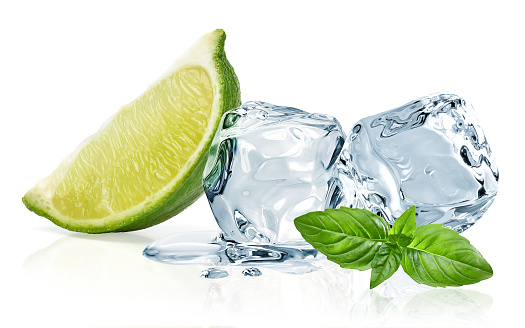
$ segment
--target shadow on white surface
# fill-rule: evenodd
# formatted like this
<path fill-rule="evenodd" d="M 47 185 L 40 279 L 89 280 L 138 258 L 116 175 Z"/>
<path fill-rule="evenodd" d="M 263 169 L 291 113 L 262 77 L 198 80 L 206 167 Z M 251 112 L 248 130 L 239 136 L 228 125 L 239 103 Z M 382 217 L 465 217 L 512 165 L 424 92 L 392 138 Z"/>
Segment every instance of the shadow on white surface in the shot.
<path fill-rule="evenodd" d="M 198 277 L 203 267 L 165 265 L 148 260 L 142 256 L 142 251 L 153 239 L 128 233 L 96 235 L 74 234 L 62 238 L 29 256 L 23 264 L 25 270 L 41 283 L 48 285 L 65 294 L 67 301 L 59 305 L 74 315 L 82 313 L 81 305 L 96 300 L 101 314 L 89 324 L 98 325 L 117 324 L 150 325 L 197 324 L 244 325 L 253 320 L 270 324 L 282 324 L 284 319 L 305 326 L 336 326 L 354 324 L 362 326 L 402 326 L 417 324 L 424 326 L 468 326 L 477 327 L 488 325 L 486 314 L 492 303 L 492 296 L 460 288 L 433 288 L 415 283 L 400 270 L 390 279 L 372 291 L 368 289 L 369 273 L 342 269 L 330 262 L 326 262 L 325 268 L 308 274 L 298 275 L 285 274 L 262 268 L 262 277 L 246 277 L 241 274 L 242 267 L 231 268 L 229 277 L 220 279 L 206 279 Z M 112 315 L 120 311 L 128 313 L 124 318 Z"/>

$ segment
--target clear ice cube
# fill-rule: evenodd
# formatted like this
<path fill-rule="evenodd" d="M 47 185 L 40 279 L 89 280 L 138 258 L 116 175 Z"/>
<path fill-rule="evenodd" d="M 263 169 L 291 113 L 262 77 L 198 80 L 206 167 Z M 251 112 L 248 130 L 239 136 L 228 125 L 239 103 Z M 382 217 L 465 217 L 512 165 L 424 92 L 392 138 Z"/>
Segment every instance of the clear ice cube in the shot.
<path fill-rule="evenodd" d="M 214 139 L 204 173 L 203 184 L 210 206 L 225 239 L 239 242 L 272 243 L 285 243 L 303 240 L 293 223 L 295 218 L 311 211 L 322 210 L 335 204 L 338 200 L 330 199 L 334 189 L 337 185 L 337 168 L 335 164 L 338 159 L 345 139 L 345 135 L 338 121 L 329 115 L 308 113 L 298 109 L 259 102 L 248 102 L 224 115 Z"/>
<path fill-rule="evenodd" d="M 405 105 L 380 114 L 362 119 L 354 125 L 347 138 L 338 164 L 340 173 L 339 198 L 344 198 L 339 205 L 358 208 L 365 208 L 383 217 L 390 224 L 413 204 L 417 207 L 417 225 L 437 223 L 460 232 L 468 228 L 480 218 L 492 203 L 497 192 L 497 185 L 499 174 L 492 152 L 472 107 L 463 99 L 453 94 L 437 94 L 415 100 Z"/>

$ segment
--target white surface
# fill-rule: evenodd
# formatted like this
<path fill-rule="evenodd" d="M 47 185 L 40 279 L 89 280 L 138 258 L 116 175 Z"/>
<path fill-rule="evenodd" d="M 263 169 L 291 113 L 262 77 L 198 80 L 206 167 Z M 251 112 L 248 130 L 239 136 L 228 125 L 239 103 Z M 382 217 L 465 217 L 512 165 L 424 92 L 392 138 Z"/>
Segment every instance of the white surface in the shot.
<path fill-rule="evenodd" d="M 261 326 L 301 325 L 320 326 L 502 326 L 507 323 L 521 322 L 524 289 L 523 274 L 523 163 L 522 142 L 525 78 L 523 36 L 525 25 L 519 2 L 444 1 L 426 2 L 370 2 L 366 4 L 333 1 L 317 2 L 266 1 L 256 5 L 251 2 L 210 1 L 164 2 L 4 2 L 0 6 L 0 66 L 1 150 L 2 260 L 0 326 L 41 326 L 45 327 L 218 325 Z M 410 306 L 402 296 L 391 297 L 392 291 L 408 295 L 427 290 L 411 283 L 406 292 L 401 274 L 396 275 L 390 290 L 377 290 L 390 298 L 390 303 L 367 291 L 368 273 L 345 272 L 333 269 L 302 276 L 288 276 L 265 270 L 260 278 L 242 278 L 234 271 L 229 279 L 210 281 L 199 278 L 199 268 L 161 265 L 142 258 L 141 251 L 151 240 L 179 231 L 215 229 L 215 223 L 204 197 L 175 219 L 146 230 L 122 234 L 88 235 L 66 231 L 25 209 L 20 197 L 38 181 L 52 171 L 66 155 L 124 104 L 134 99 L 201 35 L 220 27 L 227 32 L 226 52 L 241 82 L 243 101 L 257 100 L 335 115 L 348 130 L 359 118 L 399 106 L 417 97 L 440 91 L 454 92 L 473 103 L 497 159 L 501 174 L 499 195 L 487 214 L 465 234 L 495 269 L 492 279 L 460 288 L 436 289 L 416 296 Z"/>

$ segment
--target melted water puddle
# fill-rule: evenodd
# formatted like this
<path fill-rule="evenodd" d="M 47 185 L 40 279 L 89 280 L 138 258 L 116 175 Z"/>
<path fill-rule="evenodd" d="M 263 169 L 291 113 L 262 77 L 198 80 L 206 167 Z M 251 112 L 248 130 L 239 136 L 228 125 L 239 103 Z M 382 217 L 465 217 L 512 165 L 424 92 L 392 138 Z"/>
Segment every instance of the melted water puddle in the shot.
<path fill-rule="evenodd" d="M 252 277 L 260 276 L 262 273 L 259 268 L 266 268 L 285 273 L 294 274 L 302 274 L 312 272 L 321 268 L 320 262 L 327 258 L 305 242 L 274 244 L 255 244 L 234 242 L 223 239 L 221 233 L 216 231 L 201 231 L 172 234 L 157 240 L 151 244 L 143 251 L 143 255 L 152 260 L 162 263 L 176 265 L 196 265 L 209 267 L 201 272 L 201 277 L 211 279 L 223 278 L 229 276 L 228 270 L 235 266 L 243 266 L 242 275 Z"/>

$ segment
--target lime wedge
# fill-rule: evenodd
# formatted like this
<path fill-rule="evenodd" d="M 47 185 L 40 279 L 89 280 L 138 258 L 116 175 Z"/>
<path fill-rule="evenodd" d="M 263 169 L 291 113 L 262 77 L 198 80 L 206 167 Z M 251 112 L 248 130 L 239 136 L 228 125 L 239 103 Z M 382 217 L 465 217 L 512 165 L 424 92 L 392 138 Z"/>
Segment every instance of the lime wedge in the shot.
<path fill-rule="evenodd" d="M 194 202 L 203 193 L 202 174 L 213 137 L 223 113 L 240 105 L 240 90 L 238 81 L 233 69 L 227 60 L 224 50 L 225 33 L 220 29 L 204 36 L 185 54 L 156 82 L 140 96 L 129 104 L 122 107 L 97 133 L 86 140 L 49 176 L 40 182 L 23 197 L 24 204 L 32 211 L 69 230 L 92 233 L 138 230 L 152 226 L 173 217 Z"/>

